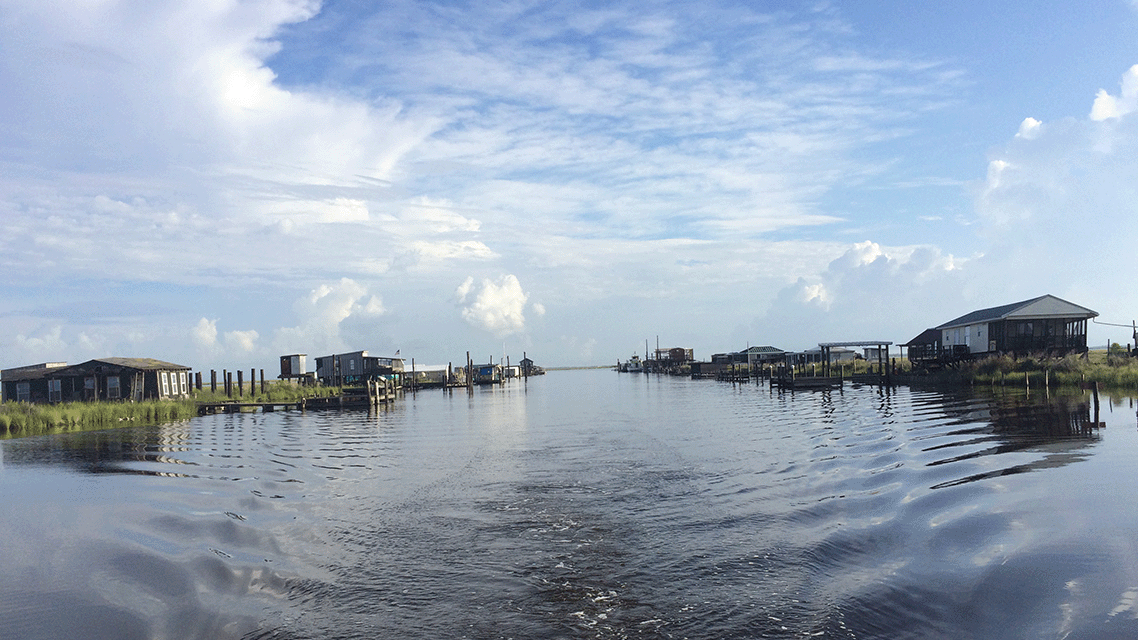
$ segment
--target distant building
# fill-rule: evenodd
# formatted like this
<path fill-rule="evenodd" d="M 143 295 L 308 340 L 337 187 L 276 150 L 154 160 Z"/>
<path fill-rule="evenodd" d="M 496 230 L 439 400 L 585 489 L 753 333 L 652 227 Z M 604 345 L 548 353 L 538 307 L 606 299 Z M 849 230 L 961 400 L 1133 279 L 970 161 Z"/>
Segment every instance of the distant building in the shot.
<path fill-rule="evenodd" d="M 655 351 L 655 361 L 661 365 L 666 366 L 676 366 L 688 363 L 694 361 L 694 350 L 689 348 L 679 347 L 671 348 L 657 348 Z"/>
<path fill-rule="evenodd" d="M 536 365 L 532 359 L 525 357 L 519 363 L 519 368 L 523 377 L 542 375 L 545 373 L 544 369 Z"/>
<path fill-rule="evenodd" d="M 148 358 L 131 358 L 111 357 L 92 360 L 71 366 L 60 366 L 58 362 L 21 368 L 10 375 L 6 370 L 2 377 L 5 399 L 33 402 L 112 401 L 122 400 L 139 401 L 146 399 L 170 399 L 186 397 L 191 393 L 189 377 L 190 367 Z"/>
<path fill-rule="evenodd" d="M 488 364 L 472 364 L 473 382 L 476 384 L 497 384 L 503 382 L 503 366 L 499 364 L 488 363 Z"/>
<path fill-rule="evenodd" d="M 823 363 L 825 359 L 823 350 L 820 346 L 800 352 L 789 354 L 795 364 L 800 364 Z M 839 346 L 827 347 L 829 354 L 829 363 L 851 362 L 860 357 L 858 353 L 846 347 Z"/>
<path fill-rule="evenodd" d="M 286 380 L 303 378 L 307 376 L 306 365 L 307 354 L 293 354 L 280 356 L 280 372 L 279 379 Z"/>
<path fill-rule="evenodd" d="M 316 358 L 316 378 L 323 384 L 331 386 L 349 386 L 363 383 L 370 380 L 394 379 L 401 384 L 404 371 L 404 359 L 396 357 L 387 357 L 369 356 L 367 350 L 331 355 Z"/>
<path fill-rule="evenodd" d="M 786 351 L 768 345 L 766 346 L 755 346 L 749 347 L 743 352 L 746 356 L 748 364 L 753 366 L 756 365 L 779 364 L 785 362 Z"/>

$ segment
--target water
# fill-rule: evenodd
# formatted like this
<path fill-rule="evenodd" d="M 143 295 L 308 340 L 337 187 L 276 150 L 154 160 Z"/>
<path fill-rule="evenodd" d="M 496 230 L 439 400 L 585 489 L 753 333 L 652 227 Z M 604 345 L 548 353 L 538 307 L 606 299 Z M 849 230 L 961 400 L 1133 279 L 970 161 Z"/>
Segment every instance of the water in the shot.
<path fill-rule="evenodd" d="M 1103 398 L 1097 429 L 1089 396 L 1051 397 L 1016 389 L 994 394 L 847 386 L 842 392 L 773 393 L 764 387 L 597 371 L 559 372 L 500 388 L 420 393 L 379 412 L 292 412 L 209 416 L 177 424 L 2 441 L 0 457 L 0 638 L 29 638 L 1132 638 L 1138 635 L 1138 424 L 1132 398 Z"/>

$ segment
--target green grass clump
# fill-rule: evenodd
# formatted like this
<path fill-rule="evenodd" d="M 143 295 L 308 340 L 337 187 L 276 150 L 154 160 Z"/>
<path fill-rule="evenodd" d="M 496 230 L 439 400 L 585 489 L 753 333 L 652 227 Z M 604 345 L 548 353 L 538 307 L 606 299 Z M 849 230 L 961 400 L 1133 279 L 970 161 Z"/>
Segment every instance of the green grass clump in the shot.
<path fill-rule="evenodd" d="M 47 405 L 18 402 L 7 402 L 0 405 L 0 437 L 28 436 L 72 430 L 112 428 L 129 424 L 150 424 L 185 419 L 197 415 L 197 404 L 191 400 L 154 400 L 139 402 L 78 402 Z"/>

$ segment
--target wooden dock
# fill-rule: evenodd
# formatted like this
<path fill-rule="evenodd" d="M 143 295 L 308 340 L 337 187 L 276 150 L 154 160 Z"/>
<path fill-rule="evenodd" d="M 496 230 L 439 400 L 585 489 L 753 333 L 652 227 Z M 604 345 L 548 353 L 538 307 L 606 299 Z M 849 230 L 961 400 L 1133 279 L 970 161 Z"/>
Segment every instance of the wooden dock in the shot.
<path fill-rule="evenodd" d="M 770 383 L 772 387 L 777 387 L 781 389 L 800 390 L 807 390 L 841 388 L 844 382 L 843 378 L 839 376 L 785 376 L 771 378 Z"/>
<path fill-rule="evenodd" d="M 398 397 L 399 391 L 393 382 L 373 381 L 363 387 L 342 389 L 341 393 L 336 395 L 311 397 L 285 402 L 261 401 L 237 401 L 203 402 L 198 403 L 198 414 L 203 415 L 262 411 L 325 409 L 369 408 L 392 402 Z"/>

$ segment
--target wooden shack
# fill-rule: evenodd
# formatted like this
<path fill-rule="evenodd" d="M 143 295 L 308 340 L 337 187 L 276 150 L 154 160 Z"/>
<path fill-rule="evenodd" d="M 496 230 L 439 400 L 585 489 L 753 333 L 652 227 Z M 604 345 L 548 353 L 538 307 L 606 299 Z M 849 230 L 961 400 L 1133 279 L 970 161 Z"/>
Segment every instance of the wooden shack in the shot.
<path fill-rule="evenodd" d="M 0 401 L 39 402 L 48 402 L 48 384 L 47 376 L 54 371 L 67 366 L 65 362 L 48 362 L 38 364 L 0 370 Z"/>
<path fill-rule="evenodd" d="M 112 357 L 91 360 L 71 366 L 49 369 L 43 378 L 47 386 L 46 396 L 42 399 L 34 397 L 29 401 L 36 402 L 107 401 L 140 401 L 146 399 L 174 399 L 188 397 L 191 392 L 189 376 L 190 367 L 149 358 L 133 358 Z"/>

